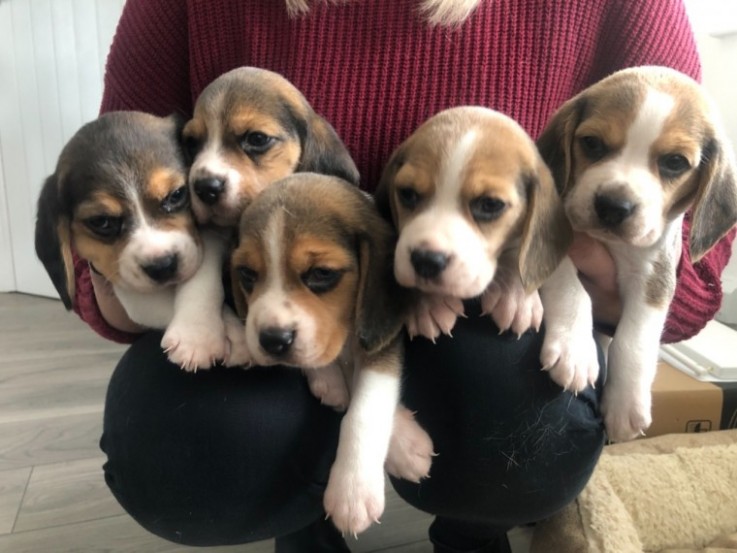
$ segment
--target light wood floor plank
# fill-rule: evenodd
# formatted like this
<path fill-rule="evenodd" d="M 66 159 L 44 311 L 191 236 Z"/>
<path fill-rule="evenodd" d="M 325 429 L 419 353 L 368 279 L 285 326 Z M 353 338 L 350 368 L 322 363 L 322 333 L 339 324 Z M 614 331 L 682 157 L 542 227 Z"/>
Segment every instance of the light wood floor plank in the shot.
<path fill-rule="evenodd" d="M 258 553 L 273 553 L 273 545 L 267 541 L 246 547 L 241 545 L 237 546 L 198 548 L 182 546 L 166 541 L 151 534 L 126 515 L 98 520 L 26 532 L 21 532 L 0 536 L 0 551 L 16 553 L 175 553 L 189 552 Z"/>
<path fill-rule="evenodd" d="M 20 532 L 70 524 L 125 514 L 105 484 L 102 468 L 105 458 L 100 457 L 34 467 L 13 532 Z"/>
<path fill-rule="evenodd" d="M 432 553 L 433 549 L 431 543 L 428 541 L 419 541 L 421 542 L 407 543 L 392 547 L 378 550 L 374 553 Z"/>
<path fill-rule="evenodd" d="M 91 413 L 53 418 L 0 424 L 0 470 L 4 470 L 95 457 L 100 455 L 99 442 L 102 431 L 102 413 Z"/>
<path fill-rule="evenodd" d="M 5 534 L 10 533 L 13 529 L 30 475 L 31 471 L 31 467 L 25 467 L 19 469 L 0 471 L 0 534 Z"/>
<path fill-rule="evenodd" d="M 80 355 L 88 353 L 113 352 L 122 352 L 125 347 L 106 340 L 96 334 L 73 313 L 67 312 L 60 301 L 18 294 L 0 294 L 0 349 L 3 353 L 2 362 L 9 363 L 24 359 L 54 359 L 62 355 Z"/>
<path fill-rule="evenodd" d="M 0 396 L 0 423 L 15 422 L 45 418 L 53 418 L 72 414 L 101 413 L 108 381 L 120 355 L 116 353 L 105 352 L 77 355 L 56 356 L 53 362 L 42 358 L 17 360 L 14 362 L 0 361 L 0 388 L 3 392 Z"/>

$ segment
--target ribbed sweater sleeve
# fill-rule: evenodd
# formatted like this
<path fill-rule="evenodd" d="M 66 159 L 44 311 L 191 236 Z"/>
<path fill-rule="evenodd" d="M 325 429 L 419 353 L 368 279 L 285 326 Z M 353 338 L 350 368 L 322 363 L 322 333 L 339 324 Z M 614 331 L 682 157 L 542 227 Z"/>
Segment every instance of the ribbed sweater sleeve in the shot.
<path fill-rule="evenodd" d="M 101 113 L 116 110 L 138 110 L 164 116 L 176 113 L 186 117 L 191 114 L 192 106 L 189 72 L 187 4 L 184 0 L 127 0 L 116 31 L 106 65 Z"/>

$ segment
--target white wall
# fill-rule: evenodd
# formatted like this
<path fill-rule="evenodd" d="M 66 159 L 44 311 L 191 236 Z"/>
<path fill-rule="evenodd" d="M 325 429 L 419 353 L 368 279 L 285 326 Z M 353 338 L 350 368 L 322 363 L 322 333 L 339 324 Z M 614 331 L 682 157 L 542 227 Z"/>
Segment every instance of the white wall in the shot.
<path fill-rule="evenodd" d="M 63 145 L 80 126 L 96 116 L 100 105 L 104 64 L 124 0 L 0 0 L 0 150 L 0 265 L 0 290 L 17 290 L 32 293 L 57 296 L 34 252 L 33 245 L 36 199 L 45 177 L 53 172 L 56 159 Z"/>
<path fill-rule="evenodd" d="M 728 136 L 732 143 L 733 150 L 737 145 L 737 101 L 735 101 L 735 90 L 737 90 L 737 32 L 722 32 L 715 34 L 697 34 L 703 65 L 703 83 L 718 105 Z M 724 295 L 723 304 L 716 318 L 724 323 L 737 324 L 737 241 L 733 246 L 733 255 L 722 276 Z M 724 19 L 719 23 L 721 29 L 730 28 L 734 31 L 737 27 L 737 2 L 731 2 L 733 13 L 725 15 Z"/>

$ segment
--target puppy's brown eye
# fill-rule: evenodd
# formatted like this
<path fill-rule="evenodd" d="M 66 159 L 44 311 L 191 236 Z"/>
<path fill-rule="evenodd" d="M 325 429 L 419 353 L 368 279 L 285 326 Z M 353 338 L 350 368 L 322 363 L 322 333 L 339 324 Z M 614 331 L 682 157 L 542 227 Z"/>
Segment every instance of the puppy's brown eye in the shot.
<path fill-rule="evenodd" d="M 417 191 L 410 187 L 399 187 L 396 192 L 399 203 L 406 209 L 411 210 L 415 208 L 419 203 L 421 199 L 420 195 Z"/>
<path fill-rule="evenodd" d="M 258 273 L 250 268 L 243 266 L 236 268 L 240 283 L 242 287 L 246 293 L 252 293 L 255 285 L 258 279 Z"/>
<path fill-rule="evenodd" d="M 256 131 L 245 133 L 240 140 L 240 145 L 246 154 L 251 155 L 258 155 L 266 152 L 274 143 L 276 139 L 262 132 Z"/>
<path fill-rule="evenodd" d="M 121 217 L 117 217 L 101 215 L 87 218 L 83 222 L 86 227 L 95 234 L 104 238 L 113 238 L 119 236 L 122 229 L 123 221 Z"/>
<path fill-rule="evenodd" d="M 497 198 L 486 196 L 481 196 L 470 201 L 470 210 L 472 215 L 477 222 L 489 222 L 499 217 L 506 207 L 505 202 Z"/>
<path fill-rule="evenodd" d="M 343 275 L 343 271 L 320 267 L 313 267 L 301 275 L 301 279 L 306 286 L 315 294 L 320 294 L 325 293 L 335 288 Z"/>
<path fill-rule="evenodd" d="M 189 198 L 188 187 L 184 185 L 171 192 L 168 196 L 165 197 L 161 204 L 161 208 L 167 213 L 172 213 L 180 210 L 186 207 L 189 203 Z"/>
<path fill-rule="evenodd" d="M 584 154 L 590 161 L 597 161 L 606 156 L 610 152 L 603 140 L 596 136 L 584 136 L 579 139 L 579 143 Z"/>
<path fill-rule="evenodd" d="M 667 179 L 673 179 L 680 176 L 691 168 L 691 165 L 685 157 L 679 154 L 668 154 L 661 156 L 658 160 L 658 165 L 661 176 Z"/>

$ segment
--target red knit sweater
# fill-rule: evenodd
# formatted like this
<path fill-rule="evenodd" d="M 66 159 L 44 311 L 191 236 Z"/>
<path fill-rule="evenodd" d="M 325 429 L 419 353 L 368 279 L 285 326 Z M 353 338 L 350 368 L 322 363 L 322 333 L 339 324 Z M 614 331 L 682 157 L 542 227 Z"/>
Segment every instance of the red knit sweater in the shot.
<path fill-rule="evenodd" d="M 619 68 L 643 64 L 668 65 L 700 79 L 700 66 L 693 37 L 683 7 L 678 0 L 486 0 L 460 28 L 429 27 L 417 13 L 418 0 L 350 0 L 345 3 L 315 2 L 309 14 L 296 20 L 287 17 L 283 0 L 127 0 L 107 63 L 102 110 L 137 109 L 163 115 L 173 112 L 189 115 L 198 93 L 217 76 L 239 65 L 253 65 L 280 72 L 301 90 L 316 110 L 329 120 L 346 143 L 362 175 L 363 188 L 373 190 L 390 152 L 426 118 L 453 105 L 476 104 L 498 109 L 516 119 L 535 138 L 554 109 L 583 88 Z M 694 267 L 685 252 L 679 270 L 679 283 L 663 339 L 672 342 L 695 334 L 716 312 L 721 302 L 720 274 L 730 255 L 732 234 Z M 76 312 L 103 336 L 124 342 L 134 338 L 110 328 L 100 315 L 93 297 L 86 263 L 77 264 Z"/>

